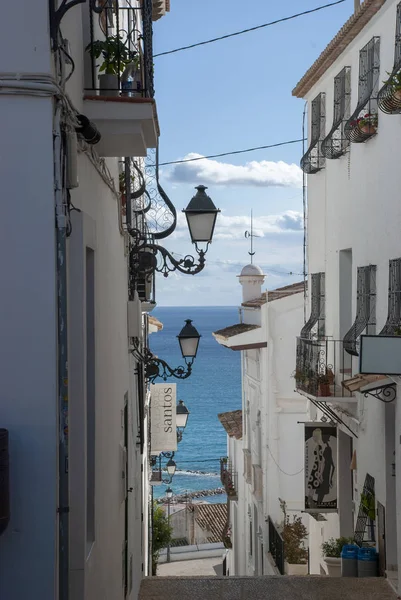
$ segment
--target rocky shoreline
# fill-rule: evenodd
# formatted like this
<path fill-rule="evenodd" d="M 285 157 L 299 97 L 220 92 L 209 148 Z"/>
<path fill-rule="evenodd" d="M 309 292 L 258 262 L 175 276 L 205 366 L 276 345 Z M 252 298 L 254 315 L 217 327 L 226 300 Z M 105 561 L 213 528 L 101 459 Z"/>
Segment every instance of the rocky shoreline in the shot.
<path fill-rule="evenodd" d="M 190 492 L 173 496 L 172 502 L 176 503 L 180 503 L 189 500 L 224 494 L 227 493 L 223 487 L 213 489 L 209 490 L 203 490 Z M 167 502 L 167 497 L 165 496 L 154 501 L 158 504 L 163 504 Z"/>

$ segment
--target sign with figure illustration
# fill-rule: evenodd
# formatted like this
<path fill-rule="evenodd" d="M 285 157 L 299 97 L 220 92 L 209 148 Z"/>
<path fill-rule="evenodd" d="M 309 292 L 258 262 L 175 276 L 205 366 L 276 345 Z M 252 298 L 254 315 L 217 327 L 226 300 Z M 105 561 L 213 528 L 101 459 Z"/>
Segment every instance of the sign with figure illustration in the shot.
<path fill-rule="evenodd" d="M 177 450 L 176 412 L 176 384 L 161 383 L 163 384 L 153 384 L 150 386 L 151 390 L 150 414 L 151 434 L 151 454 L 156 455 L 162 452 Z"/>
<path fill-rule="evenodd" d="M 337 511 L 337 435 L 337 428 L 334 424 L 316 423 L 305 423 L 305 511 L 311 513 L 325 513 Z"/>

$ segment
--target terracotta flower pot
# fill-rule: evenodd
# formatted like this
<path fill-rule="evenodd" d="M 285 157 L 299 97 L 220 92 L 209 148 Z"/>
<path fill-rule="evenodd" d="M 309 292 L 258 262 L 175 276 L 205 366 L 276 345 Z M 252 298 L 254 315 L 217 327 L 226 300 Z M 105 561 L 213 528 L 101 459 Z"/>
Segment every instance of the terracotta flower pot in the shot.
<path fill-rule="evenodd" d="M 331 396 L 331 392 L 330 385 L 329 383 L 320 383 L 319 386 L 319 396 L 322 397 L 327 397 Z"/>
<path fill-rule="evenodd" d="M 377 131 L 377 127 L 374 125 L 370 123 L 367 123 L 363 125 L 359 125 L 360 130 L 362 133 L 371 135 L 376 133 Z"/>

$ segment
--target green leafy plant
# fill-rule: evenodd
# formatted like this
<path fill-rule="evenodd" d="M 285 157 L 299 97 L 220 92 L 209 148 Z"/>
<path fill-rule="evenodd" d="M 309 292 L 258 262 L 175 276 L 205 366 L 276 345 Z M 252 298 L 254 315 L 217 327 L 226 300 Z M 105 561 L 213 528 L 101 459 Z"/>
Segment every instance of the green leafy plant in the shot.
<path fill-rule="evenodd" d="M 139 57 L 136 52 L 130 51 L 126 46 L 119 35 L 113 35 L 104 40 L 98 40 L 88 45 L 86 49 L 91 55 L 93 57 L 97 59 L 102 56 L 103 62 L 100 66 L 99 71 L 100 73 L 116 75 L 121 74 L 130 62 L 135 62 L 138 68 L 139 62 Z"/>
<path fill-rule="evenodd" d="M 289 516 L 286 516 L 283 527 L 282 536 L 284 543 L 284 557 L 287 562 L 291 564 L 307 564 L 308 556 L 308 552 L 304 545 L 308 535 L 308 531 L 302 521 L 301 517 L 293 517 L 292 522 Z"/>
<path fill-rule="evenodd" d="M 361 497 L 361 505 L 366 515 L 374 522 L 376 514 L 375 509 L 375 497 L 371 494 L 363 494 L 362 492 Z"/>
<path fill-rule="evenodd" d="M 390 78 L 385 81 L 382 83 L 387 84 L 395 91 L 401 90 L 401 71 L 399 71 L 393 75 L 389 72 L 386 73 L 389 77 Z"/>
<path fill-rule="evenodd" d="M 349 544 L 354 543 L 353 538 L 341 537 L 339 538 L 331 538 L 327 541 L 323 543 L 321 547 L 324 557 L 331 558 L 341 558 L 341 553 L 343 546 Z"/>
<path fill-rule="evenodd" d="M 169 523 L 168 518 L 161 506 L 154 504 L 152 527 L 152 575 L 156 575 L 157 571 L 158 561 L 161 549 L 167 547 L 172 538 L 172 528 Z"/>

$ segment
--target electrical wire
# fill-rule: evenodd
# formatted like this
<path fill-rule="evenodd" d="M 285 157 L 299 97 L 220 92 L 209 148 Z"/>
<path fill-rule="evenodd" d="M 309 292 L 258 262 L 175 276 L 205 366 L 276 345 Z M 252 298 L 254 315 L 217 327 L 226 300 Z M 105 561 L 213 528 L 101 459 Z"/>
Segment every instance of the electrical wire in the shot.
<path fill-rule="evenodd" d="M 198 157 L 167 162 L 159 163 L 159 166 L 163 166 L 197 161 L 207 159 L 218 158 L 230 155 L 240 154 L 259 150 L 273 148 L 302 142 L 306 141 L 302 138 L 298 139 L 266 145 L 239 150 L 235 150 L 227 152 L 212 155 L 202 156 Z M 150 166 L 156 166 L 155 164 Z"/>
<path fill-rule="evenodd" d="M 337 1 L 327 4 L 305 11 L 256 26 L 221 36 L 200 42 L 155 54 L 152 57 L 157 57 L 175 53 L 212 43 L 251 32 L 287 21 L 306 15 L 331 7 L 344 2 L 346 0 L 337 0 Z"/>
<path fill-rule="evenodd" d="M 287 476 L 291 476 L 290 477 L 298 475 L 304 471 L 304 467 L 303 467 L 298 471 L 294 473 L 291 473 L 291 474 L 283 470 L 278 463 L 274 457 L 268 445 L 267 444 L 267 449 L 273 461 L 276 465 L 280 472 Z"/>
<path fill-rule="evenodd" d="M 302 276 L 304 273 L 291 272 L 293 271 L 288 272 L 270 268 L 262 264 L 258 265 L 262 267 L 267 271 L 278 274 L 282 275 L 293 276 Z M 240 268 L 244 267 L 246 263 L 235 263 L 233 262 L 227 263 L 223 261 L 215 261 L 209 260 L 207 264 L 223 265 L 236 266 Z M 184 258 L 184 255 L 179 253 L 171 252 L 172 255 L 177 257 Z"/>

